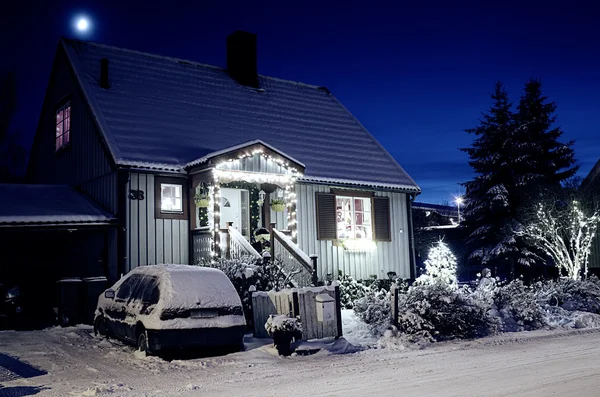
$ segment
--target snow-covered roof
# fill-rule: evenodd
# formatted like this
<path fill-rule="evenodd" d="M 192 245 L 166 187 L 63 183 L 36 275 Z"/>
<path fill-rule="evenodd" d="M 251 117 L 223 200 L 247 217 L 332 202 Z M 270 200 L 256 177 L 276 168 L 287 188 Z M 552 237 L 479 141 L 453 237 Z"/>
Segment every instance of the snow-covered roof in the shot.
<path fill-rule="evenodd" d="M 415 209 L 432 211 L 437 213 L 440 215 L 447 217 L 457 217 L 458 213 L 458 208 L 456 207 L 443 205 L 433 204 L 418 202 L 412 202 L 412 208 Z"/>
<path fill-rule="evenodd" d="M 58 185 L 0 184 L 0 225 L 43 225 L 66 224 L 106 224 L 114 221 L 115 217 L 69 186 Z"/>
<path fill-rule="evenodd" d="M 419 187 L 394 159 L 328 90 L 320 87 L 259 75 L 259 90 L 240 85 L 222 68 L 103 45 L 62 38 L 61 42 L 104 135 L 110 151 L 118 165 L 178 171 L 188 163 L 214 152 L 255 139 L 267 142 L 274 147 L 306 165 L 306 175 L 316 180 L 360 180 L 372 185 L 388 185 L 412 191 L 420 191 Z M 109 59 L 109 89 L 104 89 L 98 84 L 101 58 Z"/>
<path fill-rule="evenodd" d="M 584 179 L 581 184 L 582 189 L 588 189 L 589 186 L 594 184 L 594 181 L 600 173 L 600 160 L 598 160 L 598 161 L 590 171 L 586 177 Z"/>

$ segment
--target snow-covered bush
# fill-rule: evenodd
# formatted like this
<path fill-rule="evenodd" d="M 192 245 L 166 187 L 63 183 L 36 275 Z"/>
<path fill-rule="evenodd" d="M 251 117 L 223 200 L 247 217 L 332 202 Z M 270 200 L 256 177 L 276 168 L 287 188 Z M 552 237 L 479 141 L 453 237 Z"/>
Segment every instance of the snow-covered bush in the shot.
<path fill-rule="evenodd" d="M 455 287 L 457 286 L 457 279 L 456 275 L 457 265 L 457 261 L 447 244 L 440 240 L 437 244 L 432 247 L 429 251 L 427 260 L 424 262 L 425 266 L 425 274 L 421 275 L 415 280 L 415 284 L 432 284 L 439 281 L 450 286 Z"/>
<path fill-rule="evenodd" d="M 265 325 L 265 328 L 270 336 L 272 336 L 274 340 L 274 344 L 277 350 L 280 355 L 289 356 L 292 352 L 290 344 L 292 339 L 298 340 L 301 336 L 302 329 L 302 325 L 298 317 L 290 317 L 284 314 L 282 315 L 270 315 Z"/>
<path fill-rule="evenodd" d="M 359 319 L 368 325 L 373 335 L 380 336 L 389 328 L 391 319 L 391 296 L 390 292 L 383 289 L 377 290 L 374 288 L 367 288 L 363 297 L 354 302 L 354 312 Z"/>
<path fill-rule="evenodd" d="M 265 328 L 268 334 L 272 336 L 277 332 L 288 332 L 294 334 L 301 333 L 302 329 L 302 325 L 300 319 L 296 317 L 290 317 L 284 314 L 282 315 L 270 315 L 266 323 L 265 324 Z"/>
<path fill-rule="evenodd" d="M 490 331 L 490 325 L 487 317 L 486 308 L 473 298 L 469 290 L 455 288 L 448 284 L 438 280 L 429 284 L 418 284 L 411 286 L 405 294 L 399 294 L 399 312 L 398 327 L 401 332 L 413 340 L 424 340 L 437 341 L 458 338 L 470 338 L 488 335 Z"/>
<path fill-rule="evenodd" d="M 546 308 L 553 307 L 559 307 L 565 310 L 572 311 L 582 311 L 600 314 L 600 281 L 596 276 L 592 276 L 585 280 L 574 280 L 567 278 L 562 278 L 558 280 L 549 280 L 541 281 L 535 284 L 536 293 L 536 297 L 539 303 Z"/>
<path fill-rule="evenodd" d="M 543 327 L 546 323 L 544 310 L 537 300 L 537 294 L 535 289 L 525 285 L 521 279 L 515 279 L 509 283 L 499 286 L 496 290 L 493 306 L 501 320 L 501 329 L 506 332 L 512 332 L 526 330 L 531 330 Z"/>
<path fill-rule="evenodd" d="M 338 278 L 340 291 L 340 296 L 342 308 L 346 309 L 350 309 L 354 308 L 355 301 L 356 301 L 364 297 L 368 289 L 363 283 L 355 279 L 351 276 L 345 274 L 340 270 L 338 274 Z"/>

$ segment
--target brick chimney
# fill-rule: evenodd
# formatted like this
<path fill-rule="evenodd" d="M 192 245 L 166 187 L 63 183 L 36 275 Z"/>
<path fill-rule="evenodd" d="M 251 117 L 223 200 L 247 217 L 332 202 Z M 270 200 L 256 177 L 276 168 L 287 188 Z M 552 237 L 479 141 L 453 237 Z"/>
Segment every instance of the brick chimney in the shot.
<path fill-rule="evenodd" d="M 257 59 L 257 42 L 256 35 L 254 34 L 238 30 L 227 37 L 227 70 L 231 77 L 236 80 L 239 84 L 250 87 L 258 88 Z"/>

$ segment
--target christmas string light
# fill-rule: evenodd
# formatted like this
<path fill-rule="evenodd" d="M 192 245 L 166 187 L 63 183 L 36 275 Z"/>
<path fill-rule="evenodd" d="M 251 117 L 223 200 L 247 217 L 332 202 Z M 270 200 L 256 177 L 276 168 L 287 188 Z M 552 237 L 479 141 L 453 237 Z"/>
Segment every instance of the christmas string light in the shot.
<path fill-rule="evenodd" d="M 214 184 L 209 187 L 210 202 L 207 216 L 210 229 L 214 230 L 213 241 L 213 255 L 218 257 L 220 249 L 219 245 L 220 239 L 220 209 L 221 197 L 220 192 L 221 186 L 231 185 L 235 188 L 246 188 L 251 192 L 253 198 L 250 203 L 258 206 L 258 198 L 254 199 L 258 192 L 258 188 L 247 186 L 251 184 L 259 184 L 268 183 L 284 187 L 284 197 L 286 202 L 288 229 L 292 228 L 291 237 L 295 243 L 297 235 L 296 224 L 297 226 L 296 211 L 297 197 L 295 191 L 297 178 L 303 175 L 294 167 L 290 167 L 288 162 L 266 154 L 261 149 L 239 155 L 237 159 L 230 159 L 217 164 L 213 171 Z M 268 162 L 273 162 L 285 169 L 288 173 L 280 174 L 246 171 L 232 168 L 241 168 L 243 159 L 260 156 Z M 251 218 L 253 228 L 257 228 L 259 216 L 254 214 Z M 239 184 L 247 184 L 243 187 L 239 187 Z"/>

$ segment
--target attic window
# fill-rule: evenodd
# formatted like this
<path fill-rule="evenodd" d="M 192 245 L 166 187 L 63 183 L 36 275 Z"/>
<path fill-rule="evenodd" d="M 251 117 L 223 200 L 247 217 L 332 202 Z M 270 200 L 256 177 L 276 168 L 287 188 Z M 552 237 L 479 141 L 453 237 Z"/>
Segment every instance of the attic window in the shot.
<path fill-rule="evenodd" d="M 67 102 L 57 110 L 56 115 L 56 133 L 55 150 L 57 151 L 62 148 L 66 146 L 70 143 L 70 124 L 71 106 L 70 102 Z"/>

